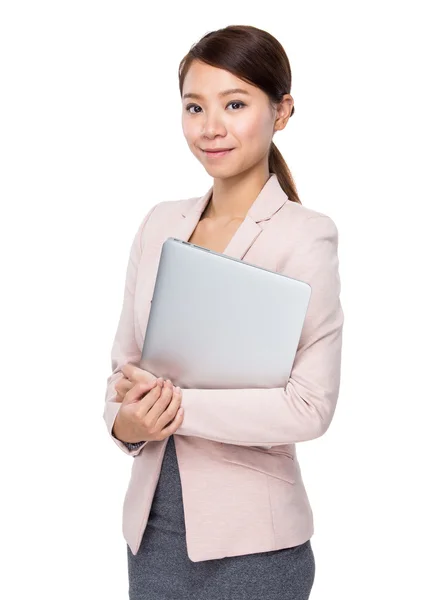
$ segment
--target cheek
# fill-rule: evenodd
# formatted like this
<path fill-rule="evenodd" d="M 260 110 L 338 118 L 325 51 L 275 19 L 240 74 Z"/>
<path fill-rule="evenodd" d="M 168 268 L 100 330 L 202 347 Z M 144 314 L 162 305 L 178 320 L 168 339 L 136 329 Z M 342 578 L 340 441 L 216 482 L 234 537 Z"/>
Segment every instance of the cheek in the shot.
<path fill-rule="evenodd" d="M 182 130 L 184 135 L 186 139 L 189 139 L 191 135 L 191 131 L 190 122 L 186 119 L 183 118 L 181 124 L 182 122 Z"/>
<path fill-rule="evenodd" d="M 270 128 L 270 124 L 266 119 L 262 119 L 262 115 L 254 115 L 237 121 L 235 125 L 235 135 L 243 147 L 245 144 L 247 148 L 251 148 L 258 149 L 262 146 L 266 145 L 268 136 L 271 133 Z"/>
<path fill-rule="evenodd" d="M 192 151 L 196 153 L 198 151 L 196 148 L 197 141 L 199 137 L 199 131 L 197 127 L 189 122 L 188 123 L 183 121 L 182 124 L 182 131 L 187 143 Z"/>

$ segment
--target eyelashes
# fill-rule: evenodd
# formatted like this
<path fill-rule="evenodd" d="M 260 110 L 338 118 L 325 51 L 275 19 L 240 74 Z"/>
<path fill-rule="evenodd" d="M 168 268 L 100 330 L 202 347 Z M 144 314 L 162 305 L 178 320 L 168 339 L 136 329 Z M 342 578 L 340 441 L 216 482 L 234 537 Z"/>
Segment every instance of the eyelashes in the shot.
<path fill-rule="evenodd" d="M 195 112 L 190 112 L 190 110 L 189 109 L 193 107 L 199 107 L 200 109 L 199 105 L 195 104 L 188 104 L 185 108 L 186 112 L 189 112 L 189 114 L 199 114 Z M 239 101 L 230 101 L 227 106 L 231 105 L 232 104 L 240 105 L 240 108 L 246 106 L 243 102 Z M 238 110 L 240 109 L 236 109 L 234 110 Z"/>

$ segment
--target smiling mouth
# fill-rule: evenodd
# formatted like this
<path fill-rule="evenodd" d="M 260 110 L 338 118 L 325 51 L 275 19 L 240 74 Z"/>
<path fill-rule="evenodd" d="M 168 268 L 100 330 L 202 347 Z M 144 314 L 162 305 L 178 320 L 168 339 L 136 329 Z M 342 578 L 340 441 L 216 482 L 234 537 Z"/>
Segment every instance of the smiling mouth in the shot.
<path fill-rule="evenodd" d="M 220 151 L 212 151 L 202 150 L 203 153 L 208 157 L 220 157 L 226 155 L 232 151 L 233 149 L 232 147 L 232 149 Z"/>

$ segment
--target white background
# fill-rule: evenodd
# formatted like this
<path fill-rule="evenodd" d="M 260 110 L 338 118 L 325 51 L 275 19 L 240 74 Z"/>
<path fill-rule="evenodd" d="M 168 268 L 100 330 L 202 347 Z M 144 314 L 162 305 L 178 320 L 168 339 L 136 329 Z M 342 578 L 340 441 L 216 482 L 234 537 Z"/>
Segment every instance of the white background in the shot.
<path fill-rule="evenodd" d="M 146 212 L 160 201 L 204 195 L 213 182 L 191 153 L 182 134 L 177 68 L 182 57 L 206 32 L 232 24 L 250 24 L 267 30 L 283 44 L 291 64 L 295 115 L 274 139 L 290 167 L 303 205 L 328 214 L 338 225 L 341 295 L 345 316 L 342 375 L 339 403 L 331 427 L 322 438 L 298 445 L 298 456 L 314 513 L 316 574 L 311 600 L 429 599 L 430 477 L 430 274 L 430 47 L 424 2 L 311 2 L 231 3 L 155 3 L 84 0 L 27 2 L 3 1 L 0 8 L 1 308 L 2 394 L 1 597 L 9 600 L 40 597 L 47 599 L 127 599 L 126 545 L 121 533 L 121 510 L 132 461 L 108 437 L 102 417 L 106 380 L 110 373 L 110 351 L 121 307 L 126 266 L 132 237 Z"/>

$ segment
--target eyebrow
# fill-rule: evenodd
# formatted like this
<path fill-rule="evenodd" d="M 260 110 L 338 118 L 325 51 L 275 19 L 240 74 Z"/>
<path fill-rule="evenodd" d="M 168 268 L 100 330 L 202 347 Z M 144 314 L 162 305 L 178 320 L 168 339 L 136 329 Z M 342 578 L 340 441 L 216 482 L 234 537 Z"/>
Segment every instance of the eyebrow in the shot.
<path fill-rule="evenodd" d="M 239 88 L 233 88 L 220 92 L 217 96 L 222 97 L 232 94 L 244 94 L 250 96 L 251 94 L 247 91 L 243 89 Z M 183 95 L 183 99 L 188 98 L 192 98 L 201 99 L 205 98 L 201 95 L 196 93 L 187 93 Z"/>

